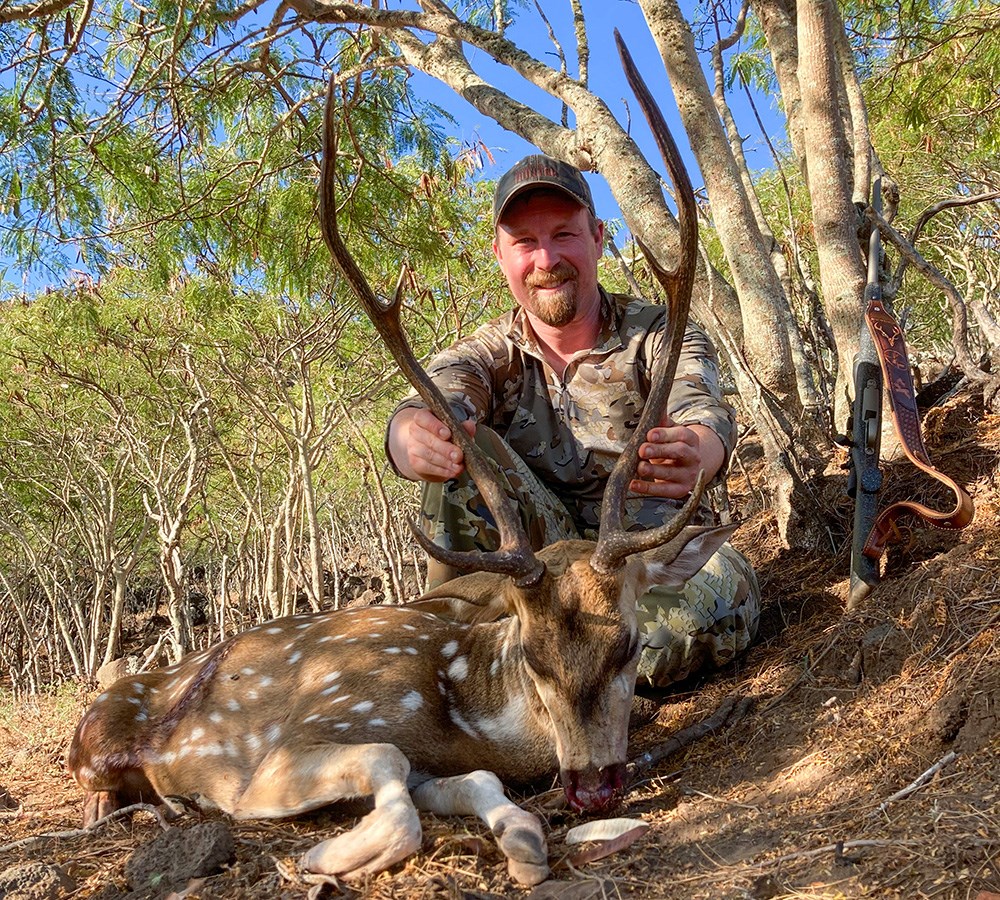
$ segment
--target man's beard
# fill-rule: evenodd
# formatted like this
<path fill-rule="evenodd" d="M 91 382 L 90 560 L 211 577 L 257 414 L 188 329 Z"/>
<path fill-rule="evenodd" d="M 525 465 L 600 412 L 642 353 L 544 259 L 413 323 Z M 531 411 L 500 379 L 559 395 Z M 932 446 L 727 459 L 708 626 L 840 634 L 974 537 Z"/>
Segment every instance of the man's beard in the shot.
<path fill-rule="evenodd" d="M 561 262 L 549 272 L 535 272 L 526 278 L 526 284 L 533 302 L 531 311 L 536 317 L 549 326 L 558 327 L 565 325 L 572 321 L 577 311 L 577 282 L 578 270 L 569 263 Z M 546 291 L 543 295 L 539 293 L 538 288 L 558 287 L 558 291 Z"/>

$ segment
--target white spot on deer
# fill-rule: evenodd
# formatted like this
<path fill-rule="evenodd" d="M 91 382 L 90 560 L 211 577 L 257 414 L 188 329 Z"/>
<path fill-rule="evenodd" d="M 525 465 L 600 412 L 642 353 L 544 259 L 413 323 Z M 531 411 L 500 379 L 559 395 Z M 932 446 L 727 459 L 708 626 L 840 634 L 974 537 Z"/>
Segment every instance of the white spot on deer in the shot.
<path fill-rule="evenodd" d="M 227 740 L 223 746 L 224 754 L 228 757 L 232 758 L 239 755 L 237 748 L 232 740 Z"/>
<path fill-rule="evenodd" d="M 238 712 L 242 710 L 241 704 L 234 698 L 229 700 L 226 704 L 228 709 L 233 712 Z"/>
<path fill-rule="evenodd" d="M 301 651 L 297 651 L 290 655 L 288 659 L 288 664 L 293 665 L 297 663 L 301 659 L 303 655 Z"/>
<path fill-rule="evenodd" d="M 256 670 L 253 668 L 248 666 L 241 669 L 239 674 L 246 676 L 253 676 L 256 674 Z"/>
<path fill-rule="evenodd" d="M 287 651 L 287 650 L 291 650 L 297 645 L 298 639 L 296 638 L 285 645 L 283 649 Z"/>
<path fill-rule="evenodd" d="M 284 628 L 280 627 L 272 627 L 265 629 L 265 634 L 272 635 L 276 635 L 284 633 Z"/>
<path fill-rule="evenodd" d="M 443 681 L 438 681 L 437 685 L 439 693 L 444 697 L 447 693 L 447 688 Z"/>
<path fill-rule="evenodd" d="M 384 653 L 397 655 L 402 652 L 400 648 L 394 646 L 392 647 L 384 648 L 383 651 Z"/>
<path fill-rule="evenodd" d="M 344 696 L 337 697 L 331 701 L 330 700 L 331 704 L 343 702 L 347 700 L 351 699 L 351 695 L 342 695 Z"/>
<path fill-rule="evenodd" d="M 127 702 L 134 705 L 142 705 L 142 700 L 138 697 L 127 697 Z"/>
<path fill-rule="evenodd" d="M 474 738 L 480 738 L 481 736 L 456 710 L 452 709 L 449 713 L 450 718 L 453 723 L 470 736 Z"/>
<path fill-rule="evenodd" d="M 308 724 L 319 720 L 322 717 L 318 714 L 311 714 L 303 720 L 303 724 Z"/>
<path fill-rule="evenodd" d="M 351 727 L 351 723 L 342 722 L 334 724 L 334 728 L 338 730 L 345 730 Z"/>
<path fill-rule="evenodd" d="M 338 682 L 326 688 L 320 692 L 321 696 L 329 696 L 338 692 L 341 686 Z"/>
<path fill-rule="evenodd" d="M 458 641 L 452 640 L 443 645 L 441 649 L 441 654 L 447 659 L 449 659 L 457 653 L 458 649 Z"/>
<path fill-rule="evenodd" d="M 330 683 L 337 680 L 341 677 L 341 673 L 339 670 L 328 673 L 324 675 L 322 679 L 323 683 Z"/>
<path fill-rule="evenodd" d="M 216 725 L 220 724 L 224 721 L 224 717 L 221 713 L 217 711 L 212 711 L 208 717 L 209 721 Z"/>
<path fill-rule="evenodd" d="M 262 676 L 259 682 L 258 687 L 263 689 L 269 687 L 274 683 L 274 679 L 269 676 Z"/>
<path fill-rule="evenodd" d="M 255 701 L 259 699 L 259 691 L 252 689 L 246 693 L 246 698 L 251 701 Z"/>
<path fill-rule="evenodd" d="M 351 708 L 351 711 L 363 714 L 369 712 L 374 706 L 374 702 L 365 700 L 358 703 Z"/>
<path fill-rule="evenodd" d="M 199 741 L 205 736 L 205 732 L 204 728 L 200 727 L 195 727 L 192 731 L 190 735 L 190 740 L 195 741 Z"/>
<path fill-rule="evenodd" d="M 382 634 L 378 632 L 373 632 L 369 633 L 368 637 L 372 639 L 376 639 L 382 637 Z"/>
<path fill-rule="evenodd" d="M 106 691 L 99 696 L 94 702 L 96 704 L 101 704 L 107 701 L 110 697 L 110 692 Z"/>
<path fill-rule="evenodd" d="M 136 713 L 135 720 L 137 722 L 143 722 L 147 721 L 149 717 L 147 712 L 145 710 L 141 710 Z"/>
<path fill-rule="evenodd" d="M 424 701 L 422 694 L 419 691 L 413 690 L 402 697 L 401 704 L 404 709 L 413 712 L 417 710 L 423 705 Z"/>
<path fill-rule="evenodd" d="M 156 762 L 168 765 L 172 763 L 176 760 L 177 756 L 176 752 L 170 751 L 159 755 Z"/>
<path fill-rule="evenodd" d="M 356 637 L 352 637 L 345 640 L 345 643 L 348 644 L 356 643 L 359 639 Z"/>
<path fill-rule="evenodd" d="M 146 685 L 141 682 L 132 682 L 132 688 L 135 693 L 141 696 L 146 692 Z"/>
<path fill-rule="evenodd" d="M 406 646 L 408 647 L 403 648 L 405 653 L 412 655 L 417 655 L 418 653 L 417 649 L 411 646 Z"/>
<path fill-rule="evenodd" d="M 252 751 L 257 751 L 261 745 L 261 741 L 258 735 L 250 733 L 245 736 L 245 742 L 248 748 Z"/>
<path fill-rule="evenodd" d="M 522 740 L 524 732 L 524 724 L 529 716 L 526 700 L 522 697 L 517 699 L 511 699 L 496 716 L 486 717 L 478 717 L 473 720 L 472 725 L 481 734 L 495 741 L 501 742 Z"/>
<path fill-rule="evenodd" d="M 418 639 L 426 641 L 430 639 L 430 636 L 426 634 L 421 634 L 423 635 L 419 635 Z"/>
<path fill-rule="evenodd" d="M 265 739 L 272 745 L 278 742 L 281 735 L 281 727 L 279 723 L 273 723 L 266 728 Z"/>
<path fill-rule="evenodd" d="M 496 657 L 493 661 L 490 667 L 490 674 L 492 677 L 496 677 L 500 669 L 501 663 L 500 659 Z"/>
<path fill-rule="evenodd" d="M 367 725 L 374 727 L 381 727 L 387 725 L 386 719 L 382 718 L 374 718 L 369 721 Z"/>
<path fill-rule="evenodd" d="M 417 630 L 416 626 L 413 625 L 408 623 L 405 623 L 401 626 L 406 630 L 411 631 L 415 631 Z"/>
<path fill-rule="evenodd" d="M 462 681 L 468 676 L 468 661 L 466 656 L 460 656 L 453 661 L 448 670 L 448 675 L 451 680 L 456 681 Z"/>
<path fill-rule="evenodd" d="M 302 630 L 307 629 L 313 626 L 317 622 L 307 622 L 296 626 L 296 630 Z"/>
<path fill-rule="evenodd" d="M 198 747 L 194 752 L 196 757 L 215 756 L 223 755 L 223 749 L 221 745 L 215 744 L 209 744 Z"/>

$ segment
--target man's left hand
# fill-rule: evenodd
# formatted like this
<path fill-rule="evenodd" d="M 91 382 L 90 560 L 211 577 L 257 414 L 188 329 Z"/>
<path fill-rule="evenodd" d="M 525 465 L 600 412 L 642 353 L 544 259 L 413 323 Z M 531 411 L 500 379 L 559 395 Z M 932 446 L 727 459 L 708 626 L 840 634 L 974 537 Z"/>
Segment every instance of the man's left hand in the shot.
<path fill-rule="evenodd" d="M 719 470 L 724 460 L 725 452 L 721 440 L 710 427 L 698 424 L 688 426 L 676 424 L 669 416 L 665 416 L 663 422 L 648 432 L 647 441 L 639 447 L 640 460 L 635 478 L 630 485 L 631 491 L 648 496 L 682 500 L 693 488 L 700 470 L 705 469 L 706 484 Z"/>

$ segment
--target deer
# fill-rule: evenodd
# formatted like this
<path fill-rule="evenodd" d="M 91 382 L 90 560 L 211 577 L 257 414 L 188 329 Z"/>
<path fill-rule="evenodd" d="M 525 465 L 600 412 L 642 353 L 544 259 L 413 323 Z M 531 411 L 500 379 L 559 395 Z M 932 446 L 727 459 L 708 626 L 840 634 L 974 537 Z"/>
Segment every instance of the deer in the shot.
<path fill-rule="evenodd" d="M 689 526 L 703 488 L 703 473 L 682 508 L 660 528 L 632 533 L 623 528 L 624 503 L 644 434 L 660 420 L 673 379 L 690 302 L 696 255 L 697 227 L 692 188 L 671 134 L 617 33 L 626 73 L 648 118 L 676 190 L 681 250 L 674 269 L 653 268 L 670 301 L 669 325 L 641 419 L 609 478 L 597 541 L 568 540 L 534 551 L 496 476 L 414 356 L 400 323 L 402 279 L 389 303 L 379 300 L 344 244 L 338 229 L 333 169 L 336 152 L 333 82 L 328 89 L 320 173 L 320 219 L 330 252 L 401 370 L 434 414 L 450 426 L 465 455 L 466 465 L 496 521 L 502 539 L 496 552 L 462 553 L 441 549 L 413 525 L 415 537 L 429 554 L 467 573 L 408 604 L 321 611 L 264 622 L 162 669 L 125 677 L 96 698 L 79 722 L 68 753 L 68 770 L 83 789 L 85 825 L 135 802 L 159 802 L 175 798 L 243 820 L 290 817 L 352 798 L 372 798 L 373 806 L 352 828 L 314 844 L 300 859 L 302 869 L 354 881 L 384 871 L 420 850 L 422 835 L 420 813 L 479 817 L 493 832 L 513 882 L 534 886 L 550 874 L 545 831 L 539 818 L 507 798 L 503 785 L 529 785 L 559 773 L 567 804 L 576 812 L 602 813 L 619 801 L 625 789 L 628 725 L 640 648 L 635 602 L 652 583 L 682 585 L 733 532 L 733 526 Z M 469 614 L 447 615 L 460 606 Z"/>

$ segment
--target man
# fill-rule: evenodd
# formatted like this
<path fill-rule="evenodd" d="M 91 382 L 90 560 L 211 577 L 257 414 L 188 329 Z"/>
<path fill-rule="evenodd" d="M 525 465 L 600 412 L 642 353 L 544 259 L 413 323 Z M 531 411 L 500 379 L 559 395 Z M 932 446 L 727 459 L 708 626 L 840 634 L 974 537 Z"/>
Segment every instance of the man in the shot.
<path fill-rule="evenodd" d="M 511 495 L 517 499 L 534 550 L 565 537 L 595 539 L 606 480 L 634 426 L 649 389 L 649 372 L 662 340 L 666 308 L 604 291 L 596 276 L 604 238 L 604 224 L 596 217 L 591 192 L 579 169 L 553 158 L 537 155 L 523 159 L 500 179 L 494 199 L 494 253 L 517 306 L 439 355 L 427 369 L 477 443 L 497 462 Z M 665 419 L 648 433 L 625 512 L 629 530 L 658 526 L 682 503 L 703 468 L 710 482 L 722 478 L 735 442 L 734 412 L 721 398 L 714 347 L 701 329 L 689 324 Z M 750 564 L 727 543 L 679 593 L 655 587 L 638 602 L 645 643 L 639 667 L 639 682 L 659 688 L 686 677 L 705 664 L 723 664 L 745 649 L 756 632 L 760 592 Z M 500 541 L 448 429 L 413 396 L 403 401 L 390 419 L 386 444 L 388 457 L 402 477 L 423 482 L 422 524 L 437 543 L 454 550 L 495 549 Z M 457 574 L 431 560 L 429 575 L 432 588 Z M 693 521 L 708 524 L 715 517 L 705 499 Z"/>

